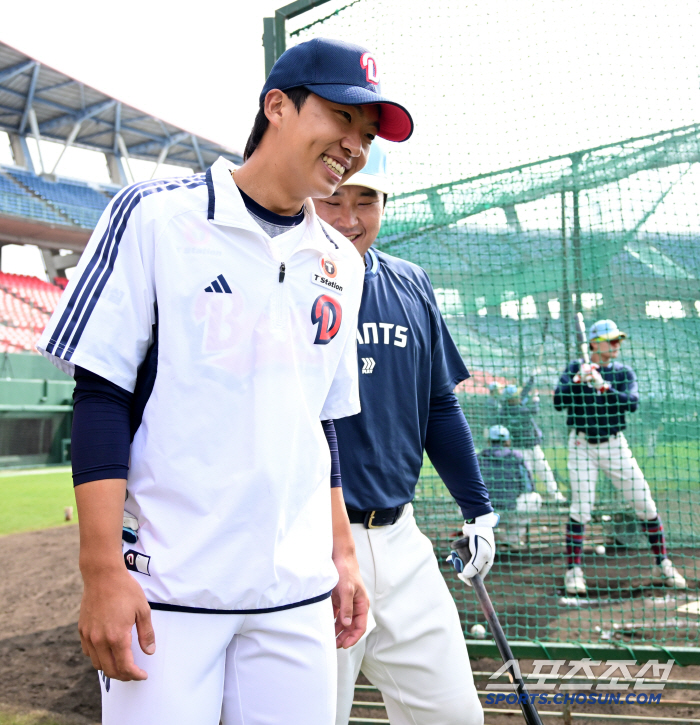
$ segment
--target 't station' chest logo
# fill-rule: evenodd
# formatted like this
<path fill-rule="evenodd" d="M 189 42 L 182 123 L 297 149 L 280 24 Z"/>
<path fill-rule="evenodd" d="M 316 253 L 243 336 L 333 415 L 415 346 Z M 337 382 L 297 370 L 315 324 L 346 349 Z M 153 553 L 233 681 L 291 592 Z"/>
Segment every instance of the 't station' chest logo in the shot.
<path fill-rule="evenodd" d="M 311 315 L 311 320 L 313 324 L 317 325 L 316 335 L 314 343 L 324 345 L 329 343 L 337 334 L 341 326 L 342 314 L 341 304 L 336 300 L 328 295 L 323 294 L 317 297 L 312 306 Z"/>
<path fill-rule="evenodd" d="M 322 271 L 328 278 L 333 279 L 337 276 L 338 272 L 337 265 L 329 258 L 325 257 L 321 257 L 319 261 L 320 265 Z"/>

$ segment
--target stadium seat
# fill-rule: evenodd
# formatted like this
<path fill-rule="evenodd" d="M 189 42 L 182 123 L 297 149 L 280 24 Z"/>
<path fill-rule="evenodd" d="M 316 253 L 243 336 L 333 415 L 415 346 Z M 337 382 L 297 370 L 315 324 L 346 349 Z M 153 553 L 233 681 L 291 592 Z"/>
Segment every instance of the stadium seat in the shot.
<path fill-rule="evenodd" d="M 42 221 L 93 229 L 103 211 L 119 189 L 110 185 L 94 186 L 75 180 L 60 180 L 52 181 L 22 169 L 14 167 L 0 167 L 0 212 L 30 217 Z"/>
<path fill-rule="evenodd" d="M 86 183 L 75 180 L 60 180 L 52 181 L 22 169 L 5 167 L 1 170 L 13 181 L 32 192 L 35 196 L 44 201 L 63 216 L 63 224 L 67 223 L 66 216 L 74 225 L 93 230 L 101 214 L 114 194 L 114 189 L 108 188 L 94 188 Z M 0 186 L 0 199 L 4 196 L 5 189 Z"/>
<path fill-rule="evenodd" d="M 36 342 L 47 323 L 60 298 L 62 288 L 31 276 L 4 273 L 0 272 L 0 352 L 34 352 Z"/>

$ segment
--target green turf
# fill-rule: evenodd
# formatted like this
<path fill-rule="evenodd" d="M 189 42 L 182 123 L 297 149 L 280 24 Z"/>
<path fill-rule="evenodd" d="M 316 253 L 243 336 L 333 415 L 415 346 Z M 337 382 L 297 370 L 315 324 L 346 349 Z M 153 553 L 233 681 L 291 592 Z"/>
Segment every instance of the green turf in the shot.
<path fill-rule="evenodd" d="M 69 721 L 60 716 L 55 716 L 50 713 L 42 711 L 17 711 L 0 705 L 0 725 L 66 725 Z"/>
<path fill-rule="evenodd" d="M 65 525 L 72 525 L 64 522 L 64 507 L 73 505 L 75 513 L 75 506 L 70 467 L 14 472 L 4 472 L 0 474 L 0 499 L 3 504 L 0 508 L 0 535 L 36 530 Z M 72 524 L 78 519 L 76 511 Z"/>

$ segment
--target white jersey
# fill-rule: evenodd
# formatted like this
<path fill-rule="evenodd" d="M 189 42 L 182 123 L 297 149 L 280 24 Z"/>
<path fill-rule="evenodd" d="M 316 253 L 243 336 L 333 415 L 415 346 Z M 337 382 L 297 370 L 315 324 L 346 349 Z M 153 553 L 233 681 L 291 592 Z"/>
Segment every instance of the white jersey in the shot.
<path fill-rule="evenodd" d="M 230 175 L 230 163 L 221 157 L 205 175 L 139 183 L 121 191 L 104 213 L 59 304 L 37 346 L 42 353 L 69 375 L 77 364 L 135 394 L 135 404 L 145 401 L 141 424 L 132 443 L 126 509 L 139 520 L 138 541 L 125 552 L 126 563 L 155 607 L 240 611 L 282 608 L 323 598 L 336 585 L 337 574 L 331 558 L 330 454 L 320 421 L 359 413 L 355 333 L 364 273 L 362 260 L 350 242 L 317 219 L 312 202 L 306 202 L 304 222 L 272 241 L 250 216 Z"/>

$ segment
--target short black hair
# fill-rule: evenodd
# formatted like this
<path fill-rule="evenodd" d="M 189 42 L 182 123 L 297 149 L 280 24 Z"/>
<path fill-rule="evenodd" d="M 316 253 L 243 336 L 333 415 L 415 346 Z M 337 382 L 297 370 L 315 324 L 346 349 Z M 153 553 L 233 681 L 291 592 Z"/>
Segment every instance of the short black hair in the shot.
<path fill-rule="evenodd" d="M 257 148 L 263 137 L 269 125 L 269 121 L 266 116 L 264 110 L 264 97 L 260 103 L 259 109 L 254 121 L 252 129 L 246 144 L 243 156 L 244 161 L 247 161 Z M 298 113 L 303 106 L 311 92 L 309 89 L 303 86 L 299 86 L 283 91 L 293 102 Z"/>

